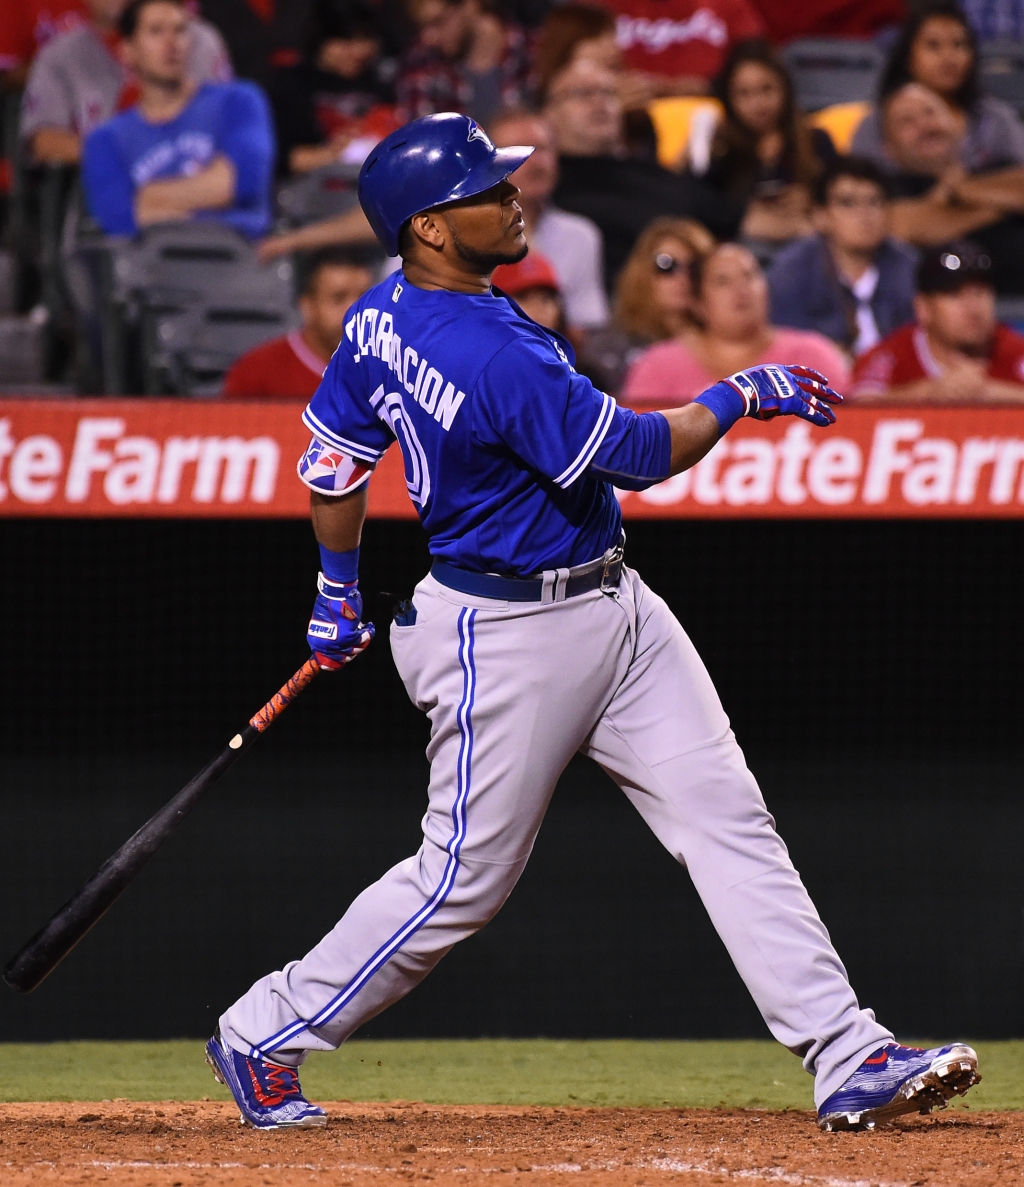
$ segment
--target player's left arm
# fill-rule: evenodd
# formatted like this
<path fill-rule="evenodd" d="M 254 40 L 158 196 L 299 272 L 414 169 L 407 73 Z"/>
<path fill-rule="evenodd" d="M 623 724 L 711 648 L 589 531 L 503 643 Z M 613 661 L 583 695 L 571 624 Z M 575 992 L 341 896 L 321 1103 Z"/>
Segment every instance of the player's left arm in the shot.
<path fill-rule="evenodd" d="M 841 402 L 843 397 L 831 389 L 823 374 L 800 366 L 764 365 L 740 372 L 712 386 L 689 405 L 640 415 L 618 407 L 590 466 L 600 476 L 624 489 L 642 489 L 697 464 L 738 420 L 747 415 L 764 421 L 779 415 L 796 415 L 824 428 L 836 420 L 829 405 Z"/>
<path fill-rule="evenodd" d="M 836 421 L 830 405 L 843 402 L 842 395 L 830 388 L 826 377 L 811 368 L 770 364 L 739 372 L 708 389 L 690 405 L 657 413 L 668 421 L 671 437 L 670 475 L 679 473 L 695 465 L 738 420 L 746 416 L 766 421 L 780 415 L 795 415 L 821 427 L 827 427 Z"/>

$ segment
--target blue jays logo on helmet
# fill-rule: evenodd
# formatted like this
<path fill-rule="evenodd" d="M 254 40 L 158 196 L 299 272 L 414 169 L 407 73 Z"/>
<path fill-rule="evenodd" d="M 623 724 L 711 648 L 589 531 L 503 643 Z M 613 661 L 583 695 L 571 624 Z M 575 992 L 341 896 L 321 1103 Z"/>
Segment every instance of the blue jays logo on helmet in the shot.
<path fill-rule="evenodd" d="M 470 197 L 491 188 L 519 168 L 535 150 L 530 145 L 497 149 L 484 130 L 468 116 L 450 112 L 423 117 L 401 127 L 380 142 L 370 153 L 360 171 L 358 190 L 360 203 L 377 237 L 391 256 L 398 255 L 399 232 L 404 224 L 415 215 L 440 205 Z"/>

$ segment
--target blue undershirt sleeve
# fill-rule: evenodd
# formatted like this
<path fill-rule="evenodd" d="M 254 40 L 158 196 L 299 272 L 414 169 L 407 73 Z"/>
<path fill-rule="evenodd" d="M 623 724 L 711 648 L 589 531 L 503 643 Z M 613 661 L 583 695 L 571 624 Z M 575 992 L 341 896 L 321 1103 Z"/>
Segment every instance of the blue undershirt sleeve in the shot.
<path fill-rule="evenodd" d="M 85 197 L 89 212 L 107 235 L 133 235 L 137 230 L 134 211 L 135 188 L 128 167 L 121 159 L 116 139 L 107 128 L 101 126 L 86 138 L 83 151 L 82 172 Z"/>
<path fill-rule="evenodd" d="M 659 412 L 638 414 L 630 410 L 616 406 L 610 427 L 595 455 L 589 468 L 596 476 L 622 489 L 643 490 L 669 477 L 671 449 L 671 432 L 666 418 Z"/>
<path fill-rule="evenodd" d="M 268 194 L 276 151 L 269 106 L 264 95 L 255 84 L 235 83 L 225 99 L 222 117 L 222 133 L 217 147 L 233 162 L 236 173 L 236 203 L 241 206 L 256 204 L 264 200 Z"/>

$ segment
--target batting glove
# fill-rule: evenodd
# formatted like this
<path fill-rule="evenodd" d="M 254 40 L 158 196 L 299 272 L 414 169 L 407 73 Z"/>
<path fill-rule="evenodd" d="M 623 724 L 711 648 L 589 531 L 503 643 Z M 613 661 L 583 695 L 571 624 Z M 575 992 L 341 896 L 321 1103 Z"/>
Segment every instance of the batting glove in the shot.
<path fill-rule="evenodd" d="M 829 405 L 842 403 L 843 397 L 829 387 L 827 378 L 809 367 L 767 364 L 736 373 L 710 388 L 694 401 L 704 404 L 715 414 L 723 434 L 743 415 L 766 421 L 780 415 L 795 415 L 822 427 L 835 423 L 836 416 Z"/>
<path fill-rule="evenodd" d="M 322 572 L 318 575 L 318 591 L 307 633 L 307 641 L 324 670 L 336 670 L 353 659 L 368 647 L 375 634 L 374 624 L 362 622 L 362 601 L 357 582 L 339 583 L 325 578 Z"/>

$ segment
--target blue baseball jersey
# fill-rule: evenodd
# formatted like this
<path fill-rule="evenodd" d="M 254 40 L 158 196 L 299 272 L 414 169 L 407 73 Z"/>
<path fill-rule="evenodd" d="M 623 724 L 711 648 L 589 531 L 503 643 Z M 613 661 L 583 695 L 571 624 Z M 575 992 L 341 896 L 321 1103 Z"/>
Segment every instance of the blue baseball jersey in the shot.
<path fill-rule="evenodd" d="M 135 107 L 100 125 L 85 141 L 82 168 L 85 197 L 90 212 L 107 235 L 132 235 L 138 231 L 134 208 L 136 191 L 150 182 L 191 176 L 208 166 L 217 155 L 225 155 L 233 164 L 236 177 L 235 201 L 229 208 L 199 211 L 196 218 L 224 222 L 250 238 L 266 233 L 271 224 L 271 184 L 276 148 L 269 103 L 260 88 L 251 82 L 236 82 L 202 85 L 175 119 L 156 124 L 147 122 Z"/>
<path fill-rule="evenodd" d="M 570 343 L 531 321 L 513 301 L 500 294 L 473 295 L 416 288 L 397 272 L 362 296 L 349 313 L 342 341 L 302 419 L 315 437 L 307 457 L 314 463 L 327 449 L 374 466 L 396 438 L 404 455 L 406 483 L 428 535 L 432 554 L 471 571 L 521 576 L 592 561 L 621 538 L 621 515 L 612 485 L 641 490 L 669 475 L 670 429 L 661 413 L 637 414 L 622 408 L 575 371 Z M 299 471 L 310 486 L 330 492 L 330 484 L 316 479 L 305 460 Z"/>

